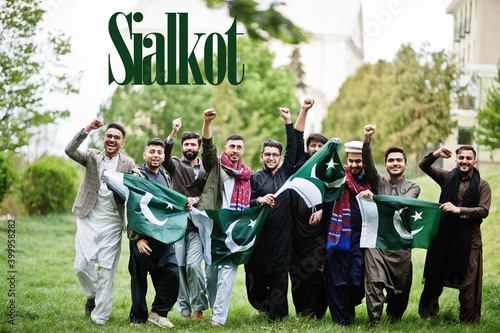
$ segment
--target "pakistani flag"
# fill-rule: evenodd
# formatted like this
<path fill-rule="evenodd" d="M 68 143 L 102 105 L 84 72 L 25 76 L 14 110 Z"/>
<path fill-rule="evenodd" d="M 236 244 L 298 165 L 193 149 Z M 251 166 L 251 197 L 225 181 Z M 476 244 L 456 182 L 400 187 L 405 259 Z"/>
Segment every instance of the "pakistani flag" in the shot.
<path fill-rule="evenodd" d="M 204 257 L 207 264 L 220 265 L 229 265 L 234 266 L 248 263 L 252 253 L 253 248 L 259 237 L 267 217 L 270 207 L 267 205 L 258 206 L 242 211 L 238 211 L 226 209 L 200 211 L 195 208 L 190 212 L 190 218 L 198 229 L 203 244 L 205 249 Z"/>
<path fill-rule="evenodd" d="M 331 202 L 340 198 L 343 194 L 343 186 L 345 182 L 345 172 L 339 158 L 338 153 L 341 147 L 341 142 L 330 139 L 327 143 L 306 162 L 296 173 L 292 175 L 282 187 L 274 194 L 277 196 L 284 191 L 288 189 L 293 189 L 301 196 L 310 208 L 323 202 Z"/>
<path fill-rule="evenodd" d="M 370 198 L 364 198 L 358 195 L 357 197 L 362 217 L 362 227 L 360 245 L 363 248 L 374 248 L 394 250 L 408 250 L 412 248 L 419 248 L 428 249 L 435 238 L 438 230 L 441 213 L 440 204 L 412 198 L 397 196 L 375 195 Z"/>
<path fill-rule="evenodd" d="M 131 230 L 151 237 L 166 244 L 171 244 L 182 238 L 185 234 L 187 223 L 187 212 L 185 208 L 188 199 L 185 196 L 147 179 L 127 174 L 119 173 L 105 170 L 102 175 L 102 179 L 116 192 L 126 201 L 128 226 Z"/>

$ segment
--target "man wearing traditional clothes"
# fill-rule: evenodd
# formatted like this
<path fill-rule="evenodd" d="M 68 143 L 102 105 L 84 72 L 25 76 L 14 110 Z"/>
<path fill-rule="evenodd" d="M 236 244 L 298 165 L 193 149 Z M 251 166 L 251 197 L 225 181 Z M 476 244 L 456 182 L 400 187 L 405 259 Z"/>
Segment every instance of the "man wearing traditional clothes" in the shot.
<path fill-rule="evenodd" d="M 130 256 L 128 269 L 131 276 L 131 288 L 132 304 L 130 314 L 131 324 L 141 324 L 147 321 L 163 328 L 175 328 L 167 317 L 168 313 L 176 302 L 179 289 L 179 271 L 173 244 L 166 244 L 149 236 L 140 234 L 128 228 Z M 145 163 L 131 172 L 136 176 L 144 178 L 169 188 L 171 184 L 170 178 L 160 167 L 164 160 L 165 145 L 161 139 L 155 137 L 146 143 L 143 155 Z M 146 277 L 149 271 L 156 293 L 149 315 L 146 300 L 148 282 Z M 190 210 L 189 203 L 186 208 Z"/>
<path fill-rule="evenodd" d="M 428 250 L 424 270 L 425 285 L 419 302 L 419 313 L 422 318 L 438 315 L 439 307 L 438 299 L 443 290 L 443 286 L 459 289 L 459 298 L 460 304 L 459 321 L 478 325 L 481 316 L 482 280 L 483 267 L 482 254 L 482 243 L 480 227 L 482 220 L 488 216 L 491 202 L 491 188 L 487 181 L 480 178 L 479 171 L 474 167 L 477 163 L 475 149 L 471 146 L 461 146 L 456 151 L 456 168 L 449 171 L 431 165 L 440 157 L 451 158 L 453 152 L 444 146 L 424 157 L 419 163 L 419 167 L 437 183 L 442 189 L 440 200 L 442 212 L 438 233 L 435 241 Z"/>
<path fill-rule="evenodd" d="M 345 151 L 347 155 L 347 165 L 344 169 L 346 173 L 346 178 L 343 196 L 332 204 L 325 205 L 323 210 L 326 216 L 331 216 L 326 247 L 326 265 L 324 273 L 326 280 L 328 304 L 333 321 L 340 325 L 348 326 L 355 315 L 355 307 L 361 303 L 364 296 L 364 249 L 360 248 L 362 218 L 356 196 L 363 191 L 372 189 L 364 173 L 362 152 L 363 142 L 359 141 L 352 141 L 345 144 Z"/>
<path fill-rule="evenodd" d="M 254 171 L 242 163 L 241 158 L 245 150 L 243 137 L 233 134 L 228 137 L 222 153 L 219 158 L 212 136 L 211 122 L 216 118 L 216 110 L 207 108 L 204 112 L 204 121 L 202 133 L 202 144 L 203 148 L 202 157 L 203 165 L 208 175 L 207 181 L 199 200 L 198 209 L 205 210 L 209 209 L 213 210 L 220 209 L 245 210 L 250 207 L 250 178 Z M 239 266 L 219 265 L 208 265 L 206 269 L 208 296 L 212 309 L 212 325 L 224 325 L 227 319 L 234 280 Z"/>
<path fill-rule="evenodd" d="M 386 313 L 389 321 L 400 321 L 407 307 L 412 280 L 411 250 L 385 250 L 373 248 L 365 248 L 365 293 L 367 309 L 370 325 L 372 327 L 381 322 L 384 303 L 387 303 Z M 374 194 L 411 197 L 417 198 L 420 193 L 420 187 L 416 184 L 406 180 L 403 174 L 407 167 L 407 159 L 403 149 L 394 146 L 385 151 L 385 165 L 389 178 L 383 177 L 378 173 L 373 160 L 371 148 L 371 138 L 376 130 L 376 124 L 365 125 L 364 132 L 364 142 L 362 150 L 362 160 L 367 180 L 373 191 L 367 190 L 360 193 L 363 197 L 369 197 Z M 387 296 L 383 294 L 385 288 Z"/>
<path fill-rule="evenodd" d="M 325 280 L 323 275 L 326 241 L 328 229 L 328 224 L 322 220 L 322 206 L 309 208 L 300 195 L 293 191 L 290 198 L 294 204 L 292 210 L 292 262 L 290 270 L 290 277 L 292 288 L 292 296 L 297 315 L 320 319 L 324 317 L 327 307 Z M 297 142 L 295 172 L 329 140 L 324 135 L 317 133 L 310 134 L 306 141 L 306 149 L 304 149 L 304 135 L 305 123 L 308 111 L 314 106 L 314 99 L 305 99 L 295 125 L 295 134 Z"/>
<path fill-rule="evenodd" d="M 114 279 L 120 255 L 121 247 L 122 231 L 126 231 L 124 205 L 124 201 L 110 190 L 101 178 L 103 169 L 125 173 L 130 173 L 135 166 L 134 160 L 119 153 L 120 148 L 124 146 L 125 130 L 120 124 L 114 123 L 109 124 L 103 138 L 104 150 L 89 149 L 83 150 L 78 149 L 90 132 L 104 126 L 101 121 L 95 119 L 77 134 L 65 149 L 65 153 L 72 159 L 86 168 L 85 175 L 72 211 L 77 217 L 77 231 L 75 239 L 76 255 L 74 265 L 74 269 L 81 288 L 87 299 L 85 306 L 85 313 L 90 316 L 96 324 L 105 324 L 111 312 L 113 299 L 112 292 Z"/>
<path fill-rule="evenodd" d="M 285 191 L 275 198 L 274 195 L 292 174 L 295 160 L 296 142 L 289 108 L 278 108 L 280 114 L 285 122 L 287 141 L 287 145 L 283 163 L 280 168 L 281 157 L 283 146 L 280 142 L 272 139 L 265 139 L 261 146 L 261 160 L 264 168 L 252 175 L 251 180 L 252 197 L 251 206 L 267 204 L 272 208 L 267 217 L 260 237 L 256 243 L 249 262 L 245 265 L 247 293 L 249 300 L 253 307 L 262 312 L 272 322 L 288 316 L 288 304 L 287 300 L 288 278 L 291 262 L 291 208 L 290 191 Z"/>
<path fill-rule="evenodd" d="M 185 319 L 189 319 L 193 310 L 193 320 L 200 322 L 203 317 L 203 311 L 208 309 L 208 302 L 206 294 L 206 287 L 205 276 L 202 268 L 203 248 L 198 229 L 188 217 L 186 233 L 184 237 L 175 243 L 175 251 L 179 267 L 180 283 L 177 304 L 177 312 Z M 165 141 L 165 160 L 163 165 L 172 177 L 172 189 L 188 197 L 188 201 L 193 205 L 197 204 L 206 181 L 206 173 L 198 155 L 201 144 L 201 136 L 194 132 L 184 132 L 181 138 L 182 159 L 171 155 L 176 136 L 182 125 L 182 118 L 177 118 L 172 121 L 172 131 Z"/>

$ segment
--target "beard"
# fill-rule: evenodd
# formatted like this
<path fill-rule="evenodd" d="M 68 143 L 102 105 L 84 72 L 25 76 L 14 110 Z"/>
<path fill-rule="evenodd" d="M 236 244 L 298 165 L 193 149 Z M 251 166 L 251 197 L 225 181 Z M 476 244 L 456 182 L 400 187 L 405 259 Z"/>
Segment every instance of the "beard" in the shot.
<path fill-rule="evenodd" d="M 198 151 L 195 152 L 191 151 L 183 151 L 183 155 L 187 160 L 191 161 L 197 158 L 198 154 Z"/>

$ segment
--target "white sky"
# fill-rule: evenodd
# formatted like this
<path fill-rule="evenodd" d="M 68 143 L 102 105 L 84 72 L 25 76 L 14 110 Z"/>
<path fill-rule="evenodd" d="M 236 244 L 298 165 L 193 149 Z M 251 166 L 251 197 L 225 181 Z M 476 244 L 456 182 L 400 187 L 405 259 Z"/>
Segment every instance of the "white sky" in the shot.
<path fill-rule="evenodd" d="M 111 15 L 118 11 L 129 13 L 137 0 L 89 0 L 85 1 L 69 0 L 43 0 L 47 10 L 46 27 L 50 30 L 58 29 L 71 36 L 72 52 L 67 58 L 67 69 L 74 74 L 84 70 L 80 83 L 80 94 L 69 98 L 58 96 L 50 99 L 49 103 L 69 109 L 72 113 L 70 118 L 59 122 L 58 126 L 51 127 L 50 131 L 54 136 L 54 141 L 48 150 L 50 154 L 64 155 L 64 148 L 78 130 L 84 127 L 96 116 L 100 104 L 112 94 L 114 87 L 107 84 L 108 74 L 108 54 L 113 52 L 114 48 L 110 40 L 108 30 L 108 22 Z M 391 60 L 402 43 L 410 43 L 418 47 L 425 41 L 429 42 L 433 50 L 447 49 L 451 51 L 453 34 L 453 16 L 446 14 L 446 9 L 452 0 L 362 0 L 365 47 L 365 61 L 375 62 L 379 59 Z M 32 152 L 38 151 L 30 146 Z"/>

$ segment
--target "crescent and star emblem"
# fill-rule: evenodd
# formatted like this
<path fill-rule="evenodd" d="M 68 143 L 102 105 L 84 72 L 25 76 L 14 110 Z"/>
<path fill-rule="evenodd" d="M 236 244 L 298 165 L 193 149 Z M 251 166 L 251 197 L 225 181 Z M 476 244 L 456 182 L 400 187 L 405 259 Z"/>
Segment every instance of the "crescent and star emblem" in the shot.
<path fill-rule="evenodd" d="M 311 170 L 311 178 L 315 178 L 320 180 L 329 188 L 337 188 L 341 186 L 341 185 L 345 183 L 345 175 L 344 177 L 333 182 L 326 182 L 323 180 L 317 177 L 316 173 L 316 169 L 317 165 L 314 165 Z M 333 158 L 331 161 L 327 163 L 327 164 L 329 168 L 331 167 L 335 169 L 334 165 L 336 164 L 338 164 L 333 162 Z"/>
<path fill-rule="evenodd" d="M 143 195 L 140 201 L 140 205 L 141 211 L 146 218 L 147 220 L 156 225 L 161 226 L 162 226 L 167 222 L 168 218 L 162 221 L 157 219 L 151 211 L 148 205 L 153 197 L 154 196 L 150 192 L 146 192 L 144 196 Z M 173 209 L 173 204 L 167 202 L 167 208 Z"/>
<path fill-rule="evenodd" d="M 249 249 L 254 245 L 256 239 L 256 235 L 248 244 L 244 245 L 239 245 L 234 242 L 232 235 L 232 231 L 237 223 L 242 219 L 239 219 L 231 223 L 226 232 L 227 238 L 225 239 L 225 243 L 229 250 L 233 253 L 239 252 L 243 252 Z M 250 223 L 247 225 L 253 229 L 256 223 L 256 220 L 250 220 Z"/>
<path fill-rule="evenodd" d="M 409 232 L 404 228 L 403 223 L 401 216 L 401 213 L 408 207 L 405 207 L 395 212 L 393 217 L 393 221 L 395 229 L 400 236 L 401 238 L 406 239 L 408 240 L 413 239 L 413 235 L 417 234 L 419 232 L 423 229 L 423 225 L 421 228 Z M 424 219 L 421 216 L 423 212 L 419 213 L 415 211 L 414 215 L 410 216 L 410 217 L 414 218 L 414 222 L 420 219 Z"/>

